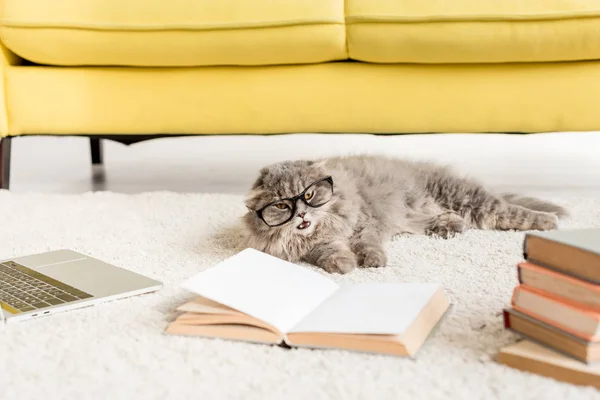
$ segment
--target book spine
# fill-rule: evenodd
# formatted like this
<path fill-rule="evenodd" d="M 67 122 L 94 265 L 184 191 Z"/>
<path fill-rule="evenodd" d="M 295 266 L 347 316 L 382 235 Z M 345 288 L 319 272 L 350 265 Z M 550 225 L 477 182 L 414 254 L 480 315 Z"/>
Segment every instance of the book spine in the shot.
<path fill-rule="evenodd" d="M 564 269 L 557 265 L 552 265 L 544 261 L 529 256 L 529 241 L 531 237 L 535 237 L 539 239 L 547 242 L 559 244 L 567 247 L 571 249 L 577 249 L 589 252 L 589 251 L 578 246 L 568 245 L 559 241 L 545 239 L 530 233 L 526 233 L 522 245 L 522 256 L 526 261 L 536 265 L 556 272 L 565 274 L 577 279 L 591 284 L 600 285 L 600 281 L 590 277 L 582 276 Z"/>
<path fill-rule="evenodd" d="M 573 306 L 585 309 L 588 308 L 596 313 L 600 313 L 600 286 L 574 277 L 565 273 L 551 270 L 528 262 L 518 264 L 519 274 L 518 272 L 519 284 L 527 287 L 547 297 L 553 297 L 561 302 L 572 304 Z M 547 287 L 542 288 L 535 280 L 531 282 L 527 282 L 522 278 L 527 271 L 531 271 L 541 277 L 541 279 L 553 279 L 567 286 L 571 289 L 567 289 L 559 287 Z M 581 299 L 583 297 L 574 298 L 572 293 L 576 291 L 589 293 L 590 297 L 586 296 L 587 301 Z M 599 300 L 591 301 L 594 296 L 597 296 Z"/>
<path fill-rule="evenodd" d="M 593 280 L 573 273 L 569 271 L 559 268 L 553 266 L 535 259 L 526 258 L 526 261 L 539 267 L 561 274 L 569 276 L 580 281 L 595 285 L 600 285 L 600 281 Z"/>
<path fill-rule="evenodd" d="M 525 234 L 524 241 L 523 239 L 522 252 L 523 258 L 526 260 L 528 260 L 528 254 L 527 250 L 528 246 L 528 242 L 529 234 Z"/>
<path fill-rule="evenodd" d="M 595 308 L 550 292 L 540 289 L 532 287 L 526 284 L 518 285 L 514 290 L 515 296 L 513 296 L 513 301 L 516 301 L 516 292 L 524 291 L 538 296 L 551 302 L 556 305 L 562 305 L 577 313 L 593 319 L 600 322 L 600 312 Z"/>
<path fill-rule="evenodd" d="M 510 314 L 507 309 L 504 309 L 503 312 L 504 327 L 507 329 L 510 329 L 511 327 L 510 318 Z"/>
<path fill-rule="evenodd" d="M 519 284 L 523 284 L 522 275 L 522 268 L 519 264 L 517 267 L 517 277 Z"/>
<path fill-rule="evenodd" d="M 545 317 L 524 309 L 518 306 L 513 305 L 513 309 L 516 311 L 542 323 L 550 326 L 556 329 L 567 333 L 578 338 L 588 342 L 596 342 L 600 341 L 600 337 L 590 335 L 576 330 L 564 324 L 558 322 L 554 320 L 550 320 Z"/>
<path fill-rule="evenodd" d="M 513 292 L 511 298 L 511 306 L 514 306 L 515 302 L 516 303 L 518 295 L 522 285 L 518 285 L 513 288 Z"/>

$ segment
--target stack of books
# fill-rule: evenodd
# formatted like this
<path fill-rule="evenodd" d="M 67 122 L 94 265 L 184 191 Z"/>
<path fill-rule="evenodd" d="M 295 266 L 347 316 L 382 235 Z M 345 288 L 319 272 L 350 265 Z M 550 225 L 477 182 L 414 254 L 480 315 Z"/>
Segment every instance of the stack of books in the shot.
<path fill-rule="evenodd" d="M 520 343 L 501 350 L 498 361 L 520 369 L 579 384 L 590 384 L 600 388 L 600 367 L 592 365 L 600 359 L 600 229 L 579 229 L 525 234 L 523 250 L 525 260 L 517 266 L 519 285 L 514 289 L 510 308 L 504 310 L 504 326 L 522 335 L 533 342 Z"/>

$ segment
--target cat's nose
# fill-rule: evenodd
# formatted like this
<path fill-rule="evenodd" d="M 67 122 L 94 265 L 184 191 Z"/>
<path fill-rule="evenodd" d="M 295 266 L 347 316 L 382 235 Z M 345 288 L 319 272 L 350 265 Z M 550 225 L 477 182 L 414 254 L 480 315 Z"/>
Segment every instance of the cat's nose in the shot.
<path fill-rule="evenodd" d="M 297 214 L 297 216 L 301 218 L 305 218 L 304 217 L 306 214 L 306 212 L 304 211 Z"/>

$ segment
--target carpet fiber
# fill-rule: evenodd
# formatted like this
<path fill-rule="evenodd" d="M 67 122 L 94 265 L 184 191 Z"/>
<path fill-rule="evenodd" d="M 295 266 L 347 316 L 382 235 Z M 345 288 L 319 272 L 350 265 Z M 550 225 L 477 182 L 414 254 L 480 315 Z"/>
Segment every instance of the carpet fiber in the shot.
<path fill-rule="evenodd" d="M 244 211 L 241 196 L 158 193 L 131 195 L 104 193 L 77 195 L 18 194 L 0 191 L 0 259 L 60 248 L 71 248 L 162 281 L 166 285 L 160 292 L 16 324 L 0 326 L 0 399 L 178 399 L 191 398 L 288 399 L 509 398 L 530 399 L 600 398 L 600 391 L 571 385 L 513 370 L 493 362 L 498 349 L 517 340 L 517 336 L 503 329 L 501 311 L 508 303 L 516 281 L 515 264 L 521 259 L 522 233 L 470 231 L 455 239 L 441 240 L 418 236 L 397 238 L 388 243 L 389 267 L 375 270 L 357 270 L 346 276 L 331 276 L 339 282 L 442 281 L 455 307 L 414 360 L 334 350 L 285 349 L 263 345 L 207 339 L 169 336 L 163 333 L 167 324 L 174 316 L 173 309 L 191 295 L 179 287 L 181 281 L 237 252 L 236 241 L 240 217 Z M 562 227 L 600 227 L 600 199 L 565 196 L 554 200 L 572 209 L 573 216 Z"/>

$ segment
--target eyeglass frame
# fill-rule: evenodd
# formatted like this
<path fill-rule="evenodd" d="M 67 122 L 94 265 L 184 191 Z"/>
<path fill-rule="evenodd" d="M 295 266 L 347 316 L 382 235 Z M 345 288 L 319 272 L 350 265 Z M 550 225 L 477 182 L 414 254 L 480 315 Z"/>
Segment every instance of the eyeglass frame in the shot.
<path fill-rule="evenodd" d="M 297 203 L 298 199 L 302 199 L 303 202 L 309 207 L 314 208 L 318 208 L 323 206 L 329 202 L 331 198 L 325 202 L 316 206 L 314 206 L 308 203 L 304 196 L 309 189 L 314 186 L 324 181 L 328 181 L 331 186 L 331 190 L 332 196 L 334 191 L 334 185 L 332 176 L 328 176 L 313 182 L 309 185 L 299 194 L 295 196 L 288 198 L 279 199 L 269 203 L 258 210 L 253 210 L 251 209 L 249 210 L 262 220 L 267 226 L 272 227 L 278 227 L 283 225 L 287 223 L 294 218 L 297 208 Z M 292 204 L 292 210 L 290 217 L 284 221 L 280 223 L 275 225 L 271 225 L 266 222 L 263 217 L 263 211 L 267 208 L 277 203 L 283 202 L 286 201 L 290 201 Z"/>

